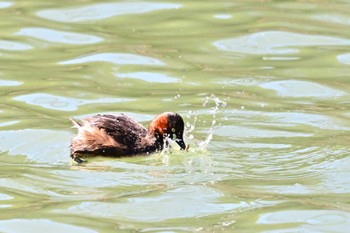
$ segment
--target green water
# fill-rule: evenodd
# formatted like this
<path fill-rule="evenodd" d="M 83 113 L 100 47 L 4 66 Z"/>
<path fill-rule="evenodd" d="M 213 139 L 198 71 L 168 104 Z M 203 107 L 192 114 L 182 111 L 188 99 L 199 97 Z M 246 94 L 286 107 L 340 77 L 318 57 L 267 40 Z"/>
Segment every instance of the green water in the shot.
<path fill-rule="evenodd" d="M 0 233 L 69 232 L 89 233 L 96 232 L 347 232 L 350 228 L 350 161 L 349 157 L 350 121 L 350 3 L 344 1 L 207 1 L 86 1 L 7 1 L 0 4 Z M 165 111 L 180 112 L 186 123 L 186 142 L 191 146 L 188 152 L 173 150 L 153 155 L 122 159 L 96 158 L 81 166 L 70 165 L 68 144 L 75 132 L 69 121 L 70 117 L 78 118 L 99 113 L 125 113 L 146 125 L 155 115 Z"/>

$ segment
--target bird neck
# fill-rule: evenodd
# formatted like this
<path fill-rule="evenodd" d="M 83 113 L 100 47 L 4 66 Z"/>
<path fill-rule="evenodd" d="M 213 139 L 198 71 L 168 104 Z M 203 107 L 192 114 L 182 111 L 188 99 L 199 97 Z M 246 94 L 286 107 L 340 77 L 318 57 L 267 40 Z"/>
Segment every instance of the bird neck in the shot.
<path fill-rule="evenodd" d="M 165 114 L 161 114 L 152 120 L 152 121 L 149 126 L 148 132 L 155 135 L 157 134 L 162 135 L 166 133 L 167 133 L 168 127 L 168 116 Z"/>
<path fill-rule="evenodd" d="M 149 126 L 148 131 L 148 136 L 151 140 L 151 138 L 154 140 L 153 143 L 156 148 L 160 150 L 162 150 L 164 145 L 164 135 L 167 134 L 168 128 L 168 115 L 165 113 L 158 115 L 157 117 L 153 119 Z"/>

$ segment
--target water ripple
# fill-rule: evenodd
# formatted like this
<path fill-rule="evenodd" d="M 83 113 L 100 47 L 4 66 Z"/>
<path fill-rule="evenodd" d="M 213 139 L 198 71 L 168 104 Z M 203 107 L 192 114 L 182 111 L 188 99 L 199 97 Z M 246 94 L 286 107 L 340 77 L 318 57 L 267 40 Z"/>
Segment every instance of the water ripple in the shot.
<path fill-rule="evenodd" d="M 346 65 L 350 65 L 350 53 L 345 53 L 347 54 L 342 54 L 337 56 L 337 60 L 341 63 Z"/>
<path fill-rule="evenodd" d="M 19 120 L 14 120 L 12 121 L 0 122 L 0 127 L 4 127 L 16 124 L 20 122 Z"/>
<path fill-rule="evenodd" d="M 268 112 L 256 111 L 242 110 L 238 110 L 233 112 L 232 118 L 235 118 L 236 120 L 245 122 L 249 119 L 255 119 L 259 118 L 264 123 L 260 123 L 260 125 L 264 125 L 282 127 L 305 126 L 305 125 L 321 129 L 338 130 L 350 130 L 346 123 L 335 118 L 320 114 L 313 113 L 297 112 Z M 254 123 L 258 125 L 258 123 Z"/>
<path fill-rule="evenodd" d="M 2 8 L 6 8 L 11 7 L 14 3 L 13 2 L 9 2 L 1 1 L 0 4 L 0 10 Z"/>
<path fill-rule="evenodd" d="M 131 99 L 123 98 L 107 98 L 91 99 L 89 100 L 85 99 L 71 98 L 43 93 L 32 93 L 34 94 L 23 95 L 12 98 L 15 100 L 24 102 L 28 104 L 33 105 L 39 106 L 44 108 L 62 111 L 76 111 L 79 106 L 88 104 L 101 103 L 116 103 L 120 102 L 131 101 Z"/>
<path fill-rule="evenodd" d="M 129 2 L 127 3 L 106 3 L 98 4 L 71 9 L 60 9 L 44 10 L 37 12 L 37 16 L 47 19 L 60 22 L 79 22 L 92 21 L 104 19 L 119 15 L 132 14 L 138 14 L 158 10 L 173 9 L 177 9 L 181 7 L 181 4 L 165 3 L 136 2 Z"/>
<path fill-rule="evenodd" d="M 287 210 L 283 211 L 279 211 L 260 215 L 257 221 L 257 224 L 272 225 L 272 224 L 279 228 L 277 230 L 267 231 L 265 232 L 332 232 L 345 232 L 344 229 L 350 229 L 350 215 L 348 212 L 336 210 Z M 290 228 L 291 224 L 296 224 L 300 226 L 291 228 Z M 282 228 L 284 223 L 286 224 L 284 229 Z"/>
<path fill-rule="evenodd" d="M 43 28 L 22 28 L 21 30 L 16 33 L 16 35 L 18 35 L 32 37 L 46 41 L 51 42 L 67 44 L 94 44 L 103 41 L 103 39 L 99 37 L 91 35 L 61 31 L 51 29 Z"/>
<path fill-rule="evenodd" d="M 64 131 L 51 130 L 41 129 L 25 129 L 21 130 L 4 130 L 0 131 L 0 152 L 8 152 L 9 155 L 22 155 L 26 156 L 28 160 L 34 161 L 40 163 L 47 163 L 51 164 L 60 163 L 67 163 L 69 155 L 68 146 L 69 148 L 69 140 L 71 136 L 71 133 Z"/>
<path fill-rule="evenodd" d="M 41 232 L 45 229 L 50 229 L 49 231 L 53 233 L 71 232 L 84 233 L 97 233 L 97 231 L 92 230 L 88 228 L 77 226 L 72 225 L 64 223 L 61 223 L 46 219 L 12 219 L 8 220 L 0 220 L 0 231 L 4 233 L 10 233 L 14 232 L 19 233 L 30 233 Z"/>
<path fill-rule="evenodd" d="M 0 193 L 0 200 L 3 201 L 9 200 L 13 199 L 13 197 L 5 194 Z"/>
<path fill-rule="evenodd" d="M 329 36 L 313 35 L 309 35 L 289 32 L 279 31 L 267 31 L 263 32 L 259 32 L 248 35 L 242 36 L 237 38 L 220 40 L 213 43 L 217 48 L 221 50 L 240 53 L 253 54 L 278 54 L 282 55 L 299 53 L 299 49 L 292 47 L 305 47 L 310 46 L 314 47 L 319 46 L 346 46 L 350 45 L 350 40 L 334 37 Z"/>
<path fill-rule="evenodd" d="M 119 65 L 163 65 L 165 64 L 161 61 L 154 58 L 139 55 L 123 53 L 101 53 L 97 54 L 89 55 L 83 57 L 77 58 L 70 60 L 59 62 L 59 64 L 63 65 L 78 64 L 92 62 L 108 62 Z"/>
<path fill-rule="evenodd" d="M 146 222 L 161 221 L 178 218 L 186 218 L 197 217 L 226 212 L 230 210 L 236 209 L 248 206 L 247 203 L 238 201 L 237 203 L 217 203 L 218 198 L 222 197 L 222 193 L 209 187 L 201 186 L 182 186 L 168 191 L 159 196 L 151 197 L 143 197 L 129 198 L 126 203 L 91 202 L 83 202 L 76 206 L 70 207 L 68 211 L 73 214 L 80 214 L 99 217 L 118 218 L 124 218 Z M 164 211 L 165 208 L 169 211 Z"/>
<path fill-rule="evenodd" d="M 18 42 L 11 41 L 5 40 L 0 40 L 0 49 L 2 50 L 19 51 L 25 50 L 29 50 L 33 48 L 33 46 L 26 44 Z"/>
<path fill-rule="evenodd" d="M 239 126 L 229 126 L 225 125 L 227 126 L 222 126 L 218 127 L 215 131 L 216 135 L 227 137 L 242 138 L 268 138 L 289 137 L 309 137 L 313 135 L 314 134 L 306 133 L 300 133 L 276 130 L 259 129 L 247 127 Z"/>
<path fill-rule="evenodd" d="M 279 81 L 275 81 L 263 83 L 260 86 L 267 89 L 271 89 L 276 91 L 279 96 L 286 97 L 313 97 L 324 98 L 337 97 L 347 95 L 344 92 L 327 87 L 317 83 L 307 81 L 291 80 L 283 80 Z"/>
<path fill-rule="evenodd" d="M 115 75 L 119 78 L 126 78 L 137 79 L 148 82 L 163 83 L 171 83 L 178 82 L 178 79 L 171 77 L 170 76 L 158 73 L 144 72 L 132 72 L 130 73 L 115 73 Z"/>
<path fill-rule="evenodd" d="M 350 48 L 348 3 L 336 1 L 321 5 L 313 1 L 209 1 L 200 4 L 195 1 L 79 1 L 25 1 L 4 0 L 0 5 L 2 35 L 0 42 L 1 69 L 0 74 L 1 103 L 0 110 L 0 232 L 133 232 L 272 232 L 331 231 L 346 232 L 349 227 L 350 161 L 349 150 L 350 130 L 349 89 Z M 71 129 L 70 116 L 81 117 L 97 113 L 124 112 L 147 125 L 157 112 L 174 111 L 181 113 L 186 123 L 185 139 L 190 148 L 186 152 L 174 148 L 150 155 L 116 159 L 103 157 L 89 158 L 86 164 L 70 165 L 69 142 L 76 130 Z"/>
<path fill-rule="evenodd" d="M 319 15 L 314 15 L 312 18 L 322 21 L 330 23 L 341 24 L 346 25 L 350 25 L 350 18 L 348 16 L 337 14 L 317 14 Z"/>
<path fill-rule="evenodd" d="M 0 80 L 0 86 L 19 86 L 23 84 L 24 83 L 20 81 L 8 80 Z"/>

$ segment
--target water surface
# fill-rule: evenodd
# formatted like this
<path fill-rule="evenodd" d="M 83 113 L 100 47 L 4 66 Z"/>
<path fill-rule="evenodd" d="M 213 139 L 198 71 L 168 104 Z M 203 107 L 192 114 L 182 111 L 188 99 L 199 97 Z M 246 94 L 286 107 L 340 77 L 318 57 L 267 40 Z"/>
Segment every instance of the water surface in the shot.
<path fill-rule="evenodd" d="M 310 1 L 219 1 L 207 2 L 185 1 L 88 1 L 68 3 L 56 1 L 40 2 L 0 1 L 1 23 L 0 62 L 0 232 L 77 232 L 82 233 L 105 232 L 347 232 L 350 227 L 350 161 L 349 157 L 350 123 L 350 31 L 350 5 L 345 1 L 318 2 Z M 146 126 L 155 115 L 165 111 L 175 111 L 182 115 L 186 123 L 185 141 L 191 146 L 188 152 L 179 151 L 176 146 L 162 153 L 132 158 L 116 159 L 95 158 L 80 166 L 71 165 L 69 157 L 69 142 L 74 133 L 69 118 L 80 118 L 98 113 L 126 113 Z"/>

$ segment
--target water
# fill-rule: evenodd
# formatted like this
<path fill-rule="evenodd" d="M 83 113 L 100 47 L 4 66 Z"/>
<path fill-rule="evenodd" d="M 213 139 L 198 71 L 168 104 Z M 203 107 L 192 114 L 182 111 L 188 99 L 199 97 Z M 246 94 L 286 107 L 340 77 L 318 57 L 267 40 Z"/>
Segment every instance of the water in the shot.
<path fill-rule="evenodd" d="M 144 2 L 130 1 L 111 2 L 83 1 L 65 3 L 58 1 L 0 1 L 1 32 L 0 45 L 0 232 L 108 232 L 347 232 L 350 227 L 350 163 L 349 156 L 350 104 L 349 100 L 350 48 L 350 5 L 345 1 L 318 2 L 306 1 L 220 1 L 206 2 L 165 0 Z M 125 113 L 146 125 L 155 115 L 165 111 L 176 111 L 184 117 L 186 124 L 185 140 L 191 146 L 186 153 L 176 148 L 148 156 L 119 159 L 96 158 L 81 166 L 71 166 L 69 158 L 69 142 L 75 131 L 71 128 L 70 117 L 79 118 L 98 113 Z"/>

